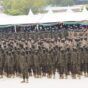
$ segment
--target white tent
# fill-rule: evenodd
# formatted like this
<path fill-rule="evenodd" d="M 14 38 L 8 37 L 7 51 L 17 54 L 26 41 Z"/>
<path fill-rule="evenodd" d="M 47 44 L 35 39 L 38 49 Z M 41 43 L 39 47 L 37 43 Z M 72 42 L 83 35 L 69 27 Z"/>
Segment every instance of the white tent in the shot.
<path fill-rule="evenodd" d="M 19 16 L 6 16 L 0 17 L 0 25 L 4 25 L 15 24 L 13 25 L 20 24 L 31 24 L 36 23 L 35 16 L 31 17 L 33 16 L 30 17 L 26 15 L 21 15 Z"/>
<path fill-rule="evenodd" d="M 86 20 L 88 21 L 88 12 L 85 6 L 84 5 L 83 10 L 80 14 L 81 17 L 83 21 L 87 21 Z"/>
<path fill-rule="evenodd" d="M 35 19 L 34 21 L 35 17 L 31 9 L 30 8 L 28 15 L 22 15 L 16 16 L 12 16 L 11 19 L 13 19 L 12 22 L 14 24 L 28 24 L 35 23 Z"/>
<path fill-rule="evenodd" d="M 52 11 L 53 10 L 49 10 L 48 13 L 44 14 L 44 16 L 40 19 L 39 23 L 47 23 L 54 22 L 58 22 L 58 20 L 56 16 Z"/>
<path fill-rule="evenodd" d="M 6 25 L 15 24 L 13 25 L 18 24 L 23 24 L 28 23 L 27 20 L 28 20 L 26 15 L 21 15 L 23 16 L 6 16 L 0 17 L 0 25 Z"/>
<path fill-rule="evenodd" d="M 10 23 L 11 22 L 10 17 L 12 16 L 8 15 L 4 14 L 5 13 L 0 13 L 0 25 L 6 25 Z"/>
<path fill-rule="evenodd" d="M 28 15 L 23 15 L 15 16 L 11 16 L 1 13 L 0 16 L 0 25 L 4 25 L 15 24 L 13 25 L 20 24 L 30 24 L 45 23 L 59 22 L 70 21 L 83 21 L 87 20 L 88 22 L 88 12 L 85 7 L 84 7 L 82 12 L 73 12 L 69 6 L 66 12 L 63 12 L 53 13 L 52 10 L 49 10 L 49 12 L 45 14 L 40 14 L 34 15 L 32 11 L 30 10 Z"/>
<path fill-rule="evenodd" d="M 0 13 L 0 25 L 6 25 L 11 23 L 10 17 L 12 16 L 8 15 L 7 15 L 3 13 Z"/>
<path fill-rule="evenodd" d="M 12 22 L 14 24 L 31 24 L 36 23 L 36 19 L 34 14 L 33 13 L 31 9 L 30 10 L 28 14 L 29 15 L 22 15 L 16 16 L 12 16 L 11 19 L 13 19 Z"/>
<path fill-rule="evenodd" d="M 80 16 L 79 12 L 73 12 L 69 6 L 66 12 L 60 13 L 60 18 L 58 15 L 58 19 L 59 18 L 63 21 L 61 22 L 66 21 L 80 21 L 81 20 L 79 14 Z"/>
<path fill-rule="evenodd" d="M 40 14 L 36 14 L 35 17 L 36 23 L 39 23 L 42 18 L 43 18 L 45 14 L 38 13 Z"/>
<path fill-rule="evenodd" d="M 70 21 L 74 20 L 73 17 L 74 19 L 75 12 L 74 12 L 68 7 L 67 11 L 64 13 L 64 18 L 63 16 L 64 21 Z"/>
<path fill-rule="evenodd" d="M 32 24 L 38 22 L 35 20 L 38 20 L 34 17 L 37 17 L 32 13 L 31 9 L 28 15 L 24 15 L 12 16 L 7 15 L 3 14 L 0 14 L 0 25 L 4 25 L 15 24 L 13 25 L 20 24 Z"/>
<path fill-rule="evenodd" d="M 39 21 L 43 15 L 44 14 L 38 14 L 34 15 L 31 9 L 30 10 L 28 14 L 27 18 L 29 21 L 27 22 L 32 23 L 38 23 Z"/>
<path fill-rule="evenodd" d="M 54 20 L 57 19 L 56 21 L 58 22 L 71 21 L 86 21 L 87 20 L 88 22 L 88 12 L 86 8 L 84 7 L 82 12 L 76 12 L 72 11 L 72 10 L 68 5 L 67 10 L 68 11 L 64 12 L 53 13 L 55 18 L 54 19 Z M 48 17 L 46 18 L 50 19 L 49 15 L 47 15 Z M 43 17 L 43 19 L 44 19 L 44 18 Z M 53 19 L 53 18 L 52 17 L 52 19 Z M 47 22 L 48 22 L 48 21 L 47 20 Z M 51 20 L 51 22 L 52 22 L 52 21 Z"/>
<path fill-rule="evenodd" d="M 5 13 L 0 13 L 0 18 L 3 17 L 10 16 L 5 14 L 3 14 Z"/>
<path fill-rule="evenodd" d="M 31 9 L 30 8 L 28 15 L 29 16 L 33 16 L 34 15 Z"/>
<path fill-rule="evenodd" d="M 76 21 L 88 21 L 88 12 L 85 6 L 84 5 L 82 12 L 75 12 L 75 17 L 74 18 L 78 20 Z"/>

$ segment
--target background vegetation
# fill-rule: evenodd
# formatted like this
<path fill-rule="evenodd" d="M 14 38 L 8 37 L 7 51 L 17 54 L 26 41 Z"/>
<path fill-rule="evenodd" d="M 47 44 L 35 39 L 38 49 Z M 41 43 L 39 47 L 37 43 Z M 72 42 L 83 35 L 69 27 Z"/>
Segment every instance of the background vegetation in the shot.
<path fill-rule="evenodd" d="M 79 0 L 3 0 L 3 3 L 2 4 L 4 8 L 4 12 L 8 14 L 14 15 L 27 14 L 28 14 L 30 7 L 32 9 L 34 13 L 39 12 L 41 12 L 43 8 L 49 5 L 54 6 L 65 6 L 72 5 L 77 4 L 75 3 Z"/>

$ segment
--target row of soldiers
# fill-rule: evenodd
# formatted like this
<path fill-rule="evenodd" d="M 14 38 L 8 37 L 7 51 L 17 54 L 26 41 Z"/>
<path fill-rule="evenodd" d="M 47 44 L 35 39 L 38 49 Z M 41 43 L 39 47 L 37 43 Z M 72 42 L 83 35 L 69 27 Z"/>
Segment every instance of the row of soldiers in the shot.
<path fill-rule="evenodd" d="M 68 75 L 71 74 L 72 78 L 76 78 L 76 76 L 80 77 L 84 72 L 85 76 L 88 76 L 88 38 L 86 37 L 80 38 L 82 37 L 76 38 L 71 38 L 67 37 L 65 38 L 61 38 L 57 35 L 58 36 L 48 37 L 44 37 L 47 35 L 43 35 L 43 37 L 38 37 L 37 35 L 37 38 L 31 37 L 27 37 L 24 35 L 20 33 L 18 35 L 14 34 L 13 35 L 9 34 L 5 35 L 1 35 L 3 38 L 0 39 L 0 72 L 1 78 L 4 74 L 5 75 L 8 77 L 15 75 L 18 76 L 22 76 L 23 78 L 23 82 L 28 81 L 29 76 L 33 76 L 38 77 L 46 76 L 50 78 L 51 78 L 53 74 L 55 77 L 55 72 L 57 71 L 60 76 L 60 78 L 64 78 L 64 74 L 65 75 L 66 79 Z M 35 35 L 36 37 L 36 32 Z M 20 38 L 19 37 L 19 36 L 20 34 Z"/>

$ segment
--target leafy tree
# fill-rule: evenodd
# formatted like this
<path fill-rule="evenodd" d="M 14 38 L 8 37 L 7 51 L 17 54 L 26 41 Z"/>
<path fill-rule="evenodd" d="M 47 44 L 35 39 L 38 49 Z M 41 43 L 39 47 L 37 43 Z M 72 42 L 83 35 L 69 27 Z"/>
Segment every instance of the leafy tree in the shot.
<path fill-rule="evenodd" d="M 73 5 L 74 4 L 74 0 L 49 0 L 50 3 L 51 1 L 53 5 L 65 6 L 69 5 Z"/>
<path fill-rule="evenodd" d="M 61 3 L 60 4 L 64 6 L 73 5 L 74 5 L 74 0 L 61 0 Z"/>
<path fill-rule="evenodd" d="M 3 5 L 5 10 L 5 14 L 6 13 L 14 15 L 24 14 L 28 14 L 29 9 L 31 8 L 34 12 L 38 12 L 39 11 L 45 6 L 46 6 L 47 2 L 46 4 L 47 0 L 3 0 Z"/>

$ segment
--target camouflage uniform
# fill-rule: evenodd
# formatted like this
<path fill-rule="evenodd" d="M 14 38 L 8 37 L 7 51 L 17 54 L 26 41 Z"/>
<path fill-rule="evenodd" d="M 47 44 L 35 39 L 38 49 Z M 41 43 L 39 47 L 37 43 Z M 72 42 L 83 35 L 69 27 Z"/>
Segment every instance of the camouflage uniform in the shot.
<path fill-rule="evenodd" d="M 26 56 L 25 58 L 25 53 L 23 49 L 21 52 L 20 60 L 20 64 L 21 72 L 23 77 L 23 81 L 25 81 L 25 78 L 28 82 L 28 64 Z"/>

